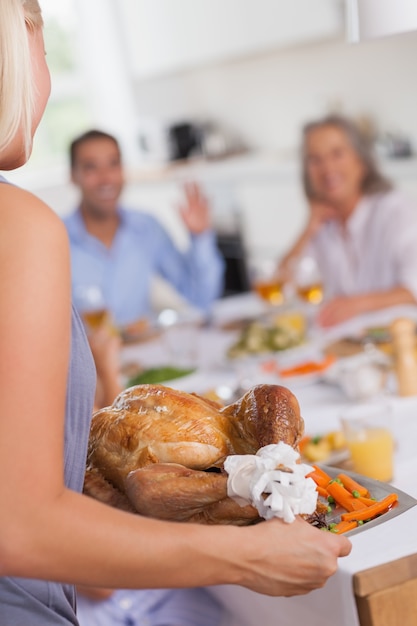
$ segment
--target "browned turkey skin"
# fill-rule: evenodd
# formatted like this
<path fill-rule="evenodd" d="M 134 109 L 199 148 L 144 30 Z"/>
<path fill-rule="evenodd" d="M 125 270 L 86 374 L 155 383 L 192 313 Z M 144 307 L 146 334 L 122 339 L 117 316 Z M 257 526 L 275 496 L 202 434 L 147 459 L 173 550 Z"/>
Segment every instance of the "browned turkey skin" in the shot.
<path fill-rule="evenodd" d="M 238 401 L 224 408 L 219 407 L 201 397 L 158 385 L 140 385 L 126 390 L 118 396 L 112 406 L 96 413 L 93 417 L 90 436 L 87 471 L 84 489 L 85 493 L 115 506 L 160 519 L 208 523 L 245 525 L 258 520 L 258 512 L 251 506 L 241 507 L 227 496 L 227 476 L 223 470 L 223 463 L 226 456 L 234 454 L 255 454 L 260 447 L 282 441 L 296 448 L 305 428 L 295 396 L 286 388 L 276 385 L 259 385 L 252 388 Z"/>

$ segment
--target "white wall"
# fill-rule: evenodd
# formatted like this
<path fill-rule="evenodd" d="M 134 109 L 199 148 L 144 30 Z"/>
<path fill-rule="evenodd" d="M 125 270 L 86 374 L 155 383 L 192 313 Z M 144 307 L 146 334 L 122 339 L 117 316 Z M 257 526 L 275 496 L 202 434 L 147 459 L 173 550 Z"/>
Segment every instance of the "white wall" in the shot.
<path fill-rule="evenodd" d="M 413 137 L 417 151 L 417 82 L 415 78 L 415 62 L 417 58 L 417 32 L 362 44 L 348 44 L 341 40 L 328 41 L 289 48 L 226 63 L 218 63 L 159 78 L 136 81 L 133 88 L 138 110 L 143 115 L 172 119 L 190 116 L 216 119 L 236 130 L 250 147 L 290 157 L 290 163 L 295 164 L 300 125 L 307 120 L 323 114 L 337 102 L 348 115 L 372 115 L 382 130 L 401 131 Z M 229 191 L 224 184 L 221 190 L 226 199 L 219 202 L 221 211 L 225 205 L 236 206 L 242 213 L 245 238 L 249 250 L 255 252 L 261 247 L 279 251 L 294 235 L 303 220 L 305 210 L 296 175 L 290 174 L 287 181 L 279 172 L 284 162 L 279 158 L 267 165 L 251 162 L 249 168 L 239 162 L 234 169 L 225 163 L 211 164 L 208 172 L 204 167 L 201 173 L 190 171 L 188 177 L 212 184 L 219 178 L 222 184 L 231 181 Z M 141 181 L 125 190 L 128 204 L 149 207 L 170 229 L 181 245 L 186 237 L 176 222 L 174 176 L 161 182 L 161 187 Z M 50 186 L 50 180 L 58 181 L 59 177 L 49 175 L 44 187 L 37 178 L 27 187 L 34 189 L 62 215 L 76 204 L 77 194 L 72 187 Z M 417 200 L 417 166 L 415 161 L 391 163 L 395 170 L 387 173 Z M 215 176 L 210 171 L 213 166 L 216 170 Z"/>
<path fill-rule="evenodd" d="M 199 66 L 204 63 L 234 58 L 247 54 L 307 41 L 314 41 L 341 33 L 343 29 L 343 1 L 339 0 L 289 0 L 197 0 L 119 0 L 118 4 L 129 51 L 130 65 L 134 75 L 141 78 L 165 74 L 176 71 Z"/>
<path fill-rule="evenodd" d="M 308 45 L 257 56 L 234 62 L 219 64 L 162 78 L 136 81 L 137 110 L 144 115 L 170 119 L 191 116 L 214 118 L 237 130 L 250 147 L 276 151 L 293 150 L 298 142 L 300 125 L 305 121 L 325 113 L 339 102 L 344 112 L 350 115 L 372 114 L 382 130 L 401 131 L 411 135 L 417 145 L 417 82 L 415 78 L 415 64 L 417 57 L 417 32 L 359 44 L 348 44 L 341 40 Z"/>

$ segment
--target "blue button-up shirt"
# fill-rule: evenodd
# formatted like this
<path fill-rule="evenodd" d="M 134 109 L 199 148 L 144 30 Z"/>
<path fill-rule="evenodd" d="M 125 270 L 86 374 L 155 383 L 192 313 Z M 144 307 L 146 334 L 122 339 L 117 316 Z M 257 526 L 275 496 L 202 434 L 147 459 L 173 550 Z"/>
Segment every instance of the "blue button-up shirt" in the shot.
<path fill-rule="evenodd" d="M 153 275 L 158 274 L 168 281 L 184 297 L 194 306 L 207 312 L 215 299 L 221 295 L 223 280 L 224 263 L 216 245 L 214 233 L 210 230 L 198 235 L 192 235 L 189 249 L 184 253 L 178 249 L 164 229 L 155 218 L 148 214 L 119 208 L 120 225 L 110 249 L 87 231 L 79 209 L 64 220 L 70 239 L 73 289 L 93 286 L 101 288 L 107 308 L 111 311 L 117 325 L 122 325 L 132 322 L 150 313 L 151 309 L 150 298 L 151 279 Z"/>
<path fill-rule="evenodd" d="M 183 626 L 217 626 L 222 623 L 226 612 L 206 588 L 194 588 L 192 589 L 179 589 L 117 590 L 107 600 L 99 601 L 92 600 L 81 595 L 77 599 L 77 615 L 80 626 L 159 626 L 163 624 L 177 624 Z"/>

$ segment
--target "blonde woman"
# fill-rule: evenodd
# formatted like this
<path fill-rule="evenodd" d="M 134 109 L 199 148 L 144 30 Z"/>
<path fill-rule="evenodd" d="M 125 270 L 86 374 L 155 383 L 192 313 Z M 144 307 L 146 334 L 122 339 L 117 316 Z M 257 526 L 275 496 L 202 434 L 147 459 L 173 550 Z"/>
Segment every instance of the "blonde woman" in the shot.
<path fill-rule="evenodd" d="M 350 552 L 349 540 L 319 531 L 300 520 L 288 525 L 277 520 L 245 528 L 160 522 L 110 508 L 79 493 L 82 489 L 89 420 L 93 404 L 95 375 L 92 357 L 79 319 L 71 307 L 69 247 L 65 229 L 59 218 L 36 197 L 0 180 L 0 457 L 0 575 L 1 622 L 5 624 L 39 626 L 77 624 L 72 584 L 115 588 L 182 587 L 235 583 L 269 595 L 298 595 L 323 585 L 337 567 L 337 558 Z M 37 0 L 0 0 L 0 170 L 10 170 L 23 164 L 31 153 L 32 138 L 49 97 L 50 83 L 45 57 L 41 15 Z"/>

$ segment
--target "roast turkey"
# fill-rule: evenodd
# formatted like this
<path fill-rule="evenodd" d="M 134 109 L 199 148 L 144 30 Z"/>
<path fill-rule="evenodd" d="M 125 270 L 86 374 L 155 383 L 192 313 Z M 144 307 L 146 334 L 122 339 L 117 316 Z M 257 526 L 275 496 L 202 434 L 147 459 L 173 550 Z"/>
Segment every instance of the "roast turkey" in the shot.
<path fill-rule="evenodd" d="M 88 451 L 88 465 L 84 488 L 85 493 L 115 506 L 151 517 L 180 521 L 245 525 L 258 520 L 258 512 L 251 506 L 241 507 L 227 496 L 227 476 L 223 468 L 224 459 L 229 455 L 255 454 L 260 447 L 282 441 L 296 448 L 303 433 L 304 425 L 296 398 L 288 389 L 277 385 L 258 385 L 249 390 L 239 401 L 224 407 L 198 396 L 179 391 L 160 385 L 139 385 L 126 390 L 118 396 L 111 407 L 100 410 L 93 416 Z"/>

